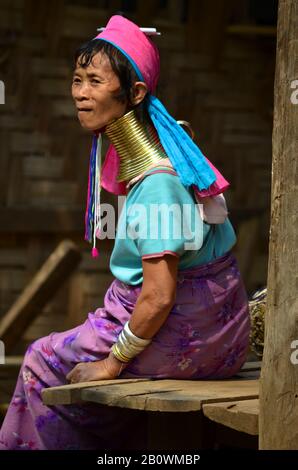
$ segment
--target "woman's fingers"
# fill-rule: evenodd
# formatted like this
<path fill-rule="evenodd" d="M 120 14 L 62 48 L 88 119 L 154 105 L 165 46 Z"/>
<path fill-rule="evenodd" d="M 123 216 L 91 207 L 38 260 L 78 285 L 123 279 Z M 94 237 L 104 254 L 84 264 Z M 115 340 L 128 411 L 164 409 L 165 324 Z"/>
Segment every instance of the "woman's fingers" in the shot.
<path fill-rule="evenodd" d="M 67 374 L 66 379 L 71 383 L 75 383 L 79 381 L 78 379 L 79 373 L 79 368 L 80 364 L 78 364 Z"/>
<path fill-rule="evenodd" d="M 72 375 L 73 373 L 73 369 L 66 375 L 66 379 L 71 382 Z"/>
<path fill-rule="evenodd" d="M 83 363 L 79 363 L 67 374 L 66 378 L 72 383 L 76 383 L 96 380 L 100 380 L 106 378 L 106 373 L 104 369 L 100 363 L 103 361 L 95 361 L 97 362 Z"/>
<path fill-rule="evenodd" d="M 122 363 L 116 364 L 109 357 L 101 361 L 97 361 L 85 363 L 80 363 L 75 366 L 66 376 L 67 380 L 71 383 L 75 383 L 116 378 L 119 374 L 122 369 L 121 364 Z"/>

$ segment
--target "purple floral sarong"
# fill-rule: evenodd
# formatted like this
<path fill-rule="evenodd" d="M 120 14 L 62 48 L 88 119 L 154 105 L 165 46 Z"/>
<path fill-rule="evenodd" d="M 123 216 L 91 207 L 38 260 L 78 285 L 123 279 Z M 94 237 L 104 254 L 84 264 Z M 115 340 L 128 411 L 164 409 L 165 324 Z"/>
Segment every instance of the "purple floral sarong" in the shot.
<path fill-rule="evenodd" d="M 105 294 L 104 306 L 90 313 L 83 324 L 65 332 L 51 334 L 35 341 L 27 350 L 19 375 L 15 391 L 0 432 L 0 449 L 20 450 L 35 449 L 95 449 L 112 446 L 108 436 L 113 436 L 113 448 L 120 448 L 123 437 L 125 419 L 119 419 L 119 409 L 92 404 L 82 404 L 53 407 L 44 406 L 41 399 L 42 388 L 67 384 L 66 375 L 77 363 L 101 360 L 106 357 L 125 323 L 130 317 L 143 285 L 132 286 L 115 279 Z M 187 379 L 215 379 L 228 378 L 236 374 L 245 362 L 249 344 L 250 327 L 247 296 L 234 255 L 230 252 L 216 260 L 207 264 L 178 272 L 176 301 L 166 321 L 147 348 L 128 365 L 119 378 L 136 378 L 141 377 Z M 131 413 L 126 416 L 127 420 L 134 420 Z M 117 433 L 122 436 L 117 442 Z"/>

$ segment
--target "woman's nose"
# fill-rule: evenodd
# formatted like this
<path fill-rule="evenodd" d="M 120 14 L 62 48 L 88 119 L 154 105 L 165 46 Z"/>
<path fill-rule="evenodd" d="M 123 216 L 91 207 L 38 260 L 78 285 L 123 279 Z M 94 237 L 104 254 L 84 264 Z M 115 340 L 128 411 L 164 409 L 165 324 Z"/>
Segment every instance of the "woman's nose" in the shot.
<path fill-rule="evenodd" d="M 80 100 L 89 99 L 89 91 L 90 91 L 88 83 L 84 82 L 83 82 L 78 86 L 73 87 L 73 95 L 75 99 Z"/>

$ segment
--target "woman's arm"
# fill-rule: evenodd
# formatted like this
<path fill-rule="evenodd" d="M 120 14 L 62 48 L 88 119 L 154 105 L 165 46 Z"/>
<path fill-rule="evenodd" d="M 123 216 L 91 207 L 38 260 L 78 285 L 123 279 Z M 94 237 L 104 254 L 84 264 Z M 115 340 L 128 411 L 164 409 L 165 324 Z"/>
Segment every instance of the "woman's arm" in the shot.
<path fill-rule="evenodd" d="M 145 259 L 142 260 L 143 270 L 143 283 L 141 293 L 137 300 L 133 313 L 129 322 L 129 326 L 131 330 L 136 336 L 146 339 L 152 338 L 162 326 L 175 302 L 176 296 L 177 276 L 179 257 L 167 254 L 162 257 Z"/>
<path fill-rule="evenodd" d="M 153 337 L 162 326 L 175 302 L 176 295 L 177 275 L 179 258 L 168 254 L 161 257 L 142 260 L 143 268 L 143 283 L 141 293 L 137 300 L 136 304 L 129 323 L 130 328 L 133 334 L 141 338 L 148 339 Z M 125 365 L 116 358 L 111 351 L 107 358 L 101 361 L 82 363 L 77 364 L 67 375 L 67 379 L 72 383 L 116 378 Z"/>

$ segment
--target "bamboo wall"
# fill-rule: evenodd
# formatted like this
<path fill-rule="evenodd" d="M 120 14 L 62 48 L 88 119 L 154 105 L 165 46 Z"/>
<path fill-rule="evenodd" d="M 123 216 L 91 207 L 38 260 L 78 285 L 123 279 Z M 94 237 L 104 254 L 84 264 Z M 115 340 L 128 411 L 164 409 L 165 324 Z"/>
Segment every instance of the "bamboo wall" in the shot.
<path fill-rule="evenodd" d="M 80 267 L 61 287 L 59 291 L 24 335 L 24 341 L 16 346 L 16 352 L 22 352 L 29 341 L 53 331 L 60 331 L 84 321 L 87 313 L 102 305 L 104 293 L 113 279 L 108 269 L 113 240 L 100 244 L 101 257 L 95 260 L 91 258 L 89 245 L 83 241 L 88 162 L 91 137 L 80 129 L 70 95 L 72 56 L 77 46 L 96 35 L 96 28 L 105 25 L 110 15 L 121 9 L 142 26 L 155 26 L 163 35 L 155 39 L 160 49 L 162 66 L 160 83 L 157 94 L 176 118 L 190 121 L 196 133 L 196 141 L 209 159 L 214 162 L 232 184 L 226 195 L 232 220 L 239 236 L 237 249 L 248 291 L 266 283 L 270 193 L 273 86 L 275 54 L 275 28 L 269 25 L 259 25 L 252 19 L 248 1 L 226 2 L 192 1 L 184 2 L 180 0 L 142 2 L 54 0 L 50 2 L 27 0 L 0 0 L 0 78 L 5 84 L 6 103 L 0 106 L 0 315 L 4 314 L 50 253 L 63 238 L 70 238 L 80 245 L 83 257 Z M 114 197 L 103 191 L 103 202 L 116 202 Z"/>

